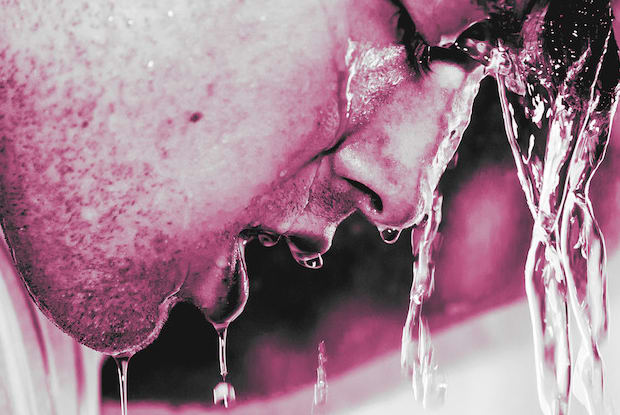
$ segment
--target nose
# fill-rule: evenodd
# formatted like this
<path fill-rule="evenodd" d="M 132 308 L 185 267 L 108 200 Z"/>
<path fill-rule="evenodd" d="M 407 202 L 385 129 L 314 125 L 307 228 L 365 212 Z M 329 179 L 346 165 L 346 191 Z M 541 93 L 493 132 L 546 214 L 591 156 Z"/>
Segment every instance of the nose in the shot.
<path fill-rule="evenodd" d="M 407 140 L 403 137 L 399 137 L 377 128 L 373 128 L 351 138 L 333 155 L 332 161 L 334 174 L 347 182 L 354 188 L 353 197 L 356 208 L 368 218 L 373 224 L 401 228 L 412 225 L 421 211 L 418 184 L 422 171 L 421 166 L 424 152 L 403 146 L 402 140 L 409 141 L 410 147 L 413 140 Z"/>
<path fill-rule="evenodd" d="M 366 123 L 357 124 L 351 133 L 331 155 L 334 174 L 347 182 L 356 189 L 356 207 L 374 224 L 397 228 L 409 227 L 422 219 L 426 208 L 430 208 L 430 202 L 441 175 L 454 154 L 463 132 L 469 121 L 474 98 L 483 75 L 482 69 L 478 67 L 466 69 L 457 64 L 448 62 L 436 62 L 431 73 L 402 83 L 382 100 L 381 105 L 371 109 L 361 119 L 367 119 Z"/>

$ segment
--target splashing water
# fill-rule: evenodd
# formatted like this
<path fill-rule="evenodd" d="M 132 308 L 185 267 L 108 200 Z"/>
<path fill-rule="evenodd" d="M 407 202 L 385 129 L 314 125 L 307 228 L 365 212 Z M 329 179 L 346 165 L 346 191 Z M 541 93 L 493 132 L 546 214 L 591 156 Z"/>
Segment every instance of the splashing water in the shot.
<path fill-rule="evenodd" d="M 320 341 L 318 348 L 318 365 L 316 370 L 317 374 L 317 380 L 314 386 L 314 394 L 311 415 L 319 415 L 325 413 L 325 407 L 327 400 L 328 387 L 327 380 L 327 375 L 325 365 L 327 361 L 327 356 L 324 341 Z"/>
<path fill-rule="evenodd" d="M 431 342 L 430 331 L 426 318 L 421 314 L 424 301 L 430 297 L 434 287 L 434 274 L 435 268 L 432 258 L 434 243 L 441 220 L 441 210 L 443 197 L 436 190 L 433 195 L 431 206 L 423 222 L 412 230 L 411 240 L 413 259 L 413 280 L 410 295 L 410 302 L 406 321 L 403 329 L 401 353 L 401 365 L 405 375 L 411 377 L 414 396 L 425 408 L 438 406 L 444 403 L 446 397 L 447 387 L 444 375 L 440 371 L 434 357 L 434 350 Z"/>
<path fill-rule="evenodd" d="M 599 347 L 607 332 L 607 313 L 604 239 L 595 219 L 588 193 L 590 181 L 604 155 L 618 98 L 618 52 L 611 28 L 609 4 L 602 2 L 573 2 L 569 5 L 552 1 L 536 5 L 523 26 L 523 45 L 519 47 L 501 43 L 492 51 L 488 72 L 496 78 L 507 135 L 517 168 L 518 176 L 534 221 L 531 243 L 526 262 L 525 277 L 533 331 L 539 401 L 545 415 L 562 415 L 567 413 L 571 383 L 571 360 L 568 331 L 568 303 L 575 316 L 581 338 L 576 374 L 584 396 L 577 396 L 592 415 L 606 414 L 610 411 L 604 395 L 603 367 Z"/>
<path fill-rule="evenodd" d="M 479 77 L 473 75 L 462 88 L 462 96 L 453 103 L 446 131 L 448 132 L 441 140 L 432 161 L 425 170 L 418 184 L 421 196 L 420 206 L 423 217 L 422 222 L 414 226 L 411 236 L 411 244 L 413 260 L 413 276 L 408 313 L 403 329 L 401 349 L 401 364 L 404 374 L 411 378 L 414 397 L 425 408 L 441 406 L 445 401 L 447 392 L 446 379 L 436 362 L 428 324 L 423 314 L 423 304 L 433 293 L 435 265 L 432 256 L 439 247 L 442 238 L 438 231 L 441 220 L 442 196 L 437 189 L 440 178 L 446 169 L 455 166 L 458 160 L 457 149 L 464 131 L 470 121 L 473 99 L 477 93 L 482 74 L 480 70 Z"/>
<path fill-rule="evenodd" d="M 117 366 L 117 369 L 119 381 L 120 402 L 121 408 L 121 415 L 127 415 L 127 382 L 128 366 L 131 356 L 124 356 L 122 357 L 113 357 L 114 360 Z"/>

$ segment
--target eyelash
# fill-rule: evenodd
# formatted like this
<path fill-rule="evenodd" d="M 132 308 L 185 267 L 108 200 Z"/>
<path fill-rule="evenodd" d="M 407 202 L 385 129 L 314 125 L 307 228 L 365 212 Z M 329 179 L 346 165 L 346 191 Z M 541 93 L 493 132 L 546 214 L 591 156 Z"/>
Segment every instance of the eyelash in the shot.
<path fill-rule="evenodd" d="M 396 38 L 406 49 L 409 66 L 412 72 L 416 75 L 423 75 L 431 71 L 430 66 L 430 56 L 431 48 L 416 30 L 415 25 L 408 12 L 399 0 L 391 0 L 397 10 L 392 18 L 397 19 L 396 24 Z"/>

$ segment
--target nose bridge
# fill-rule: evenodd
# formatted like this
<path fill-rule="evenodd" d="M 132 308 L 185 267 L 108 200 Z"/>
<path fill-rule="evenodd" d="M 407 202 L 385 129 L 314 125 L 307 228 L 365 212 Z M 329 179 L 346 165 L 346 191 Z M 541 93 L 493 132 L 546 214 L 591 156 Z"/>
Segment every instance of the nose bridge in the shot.
<path fill-rule="evenodd" d="M 374 223 L 394 227 L 405 227 L 411 225 L 418 213 L 418 185 L 425 161 L 425 155 L 430 152 L 427 146 L 431 140 L 417 139 L 411 127 L 402 123 L 373 123 L 373 126 L 355 134 L 333 155 L 333 168 L 336 175 L 346 180 L 359 190 L 356 207 Z"/>

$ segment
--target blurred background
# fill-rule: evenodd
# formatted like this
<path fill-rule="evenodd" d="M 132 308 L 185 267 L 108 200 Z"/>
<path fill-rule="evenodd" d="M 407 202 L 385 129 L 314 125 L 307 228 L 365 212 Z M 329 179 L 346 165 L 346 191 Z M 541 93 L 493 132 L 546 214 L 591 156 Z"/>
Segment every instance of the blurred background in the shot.
<path fill-rule="evenodd" d="M 236 387 L 240 413 L 309 413 L 312 397 L 311 384 L 316 380 L 317 344 L 324 339 L 328 357 L 327 370 L 333 408 L 344 413 L 355 407 L 354 413 L 395 413 L 388 405 L 400 405 L 399 397 L 389 395 L 409 390 L 398 368 L 400 338 L 407 311 L 411 276 L 410 232 L 405 231 L 396 245 L 383 244 L 376 229 L 359 216 L 350 217 L 338 230 L 332 248 L 324 257 L 325 264 L 321 270 L 302 269 L 292 258 L 285 243 L 266 249 L 256 242 L 249 243 L 246 255 L 250 280 L 250 295 L 245 311 L 229 328 L 228 342 L 229 381 Z M 519 384 L 529 402 L 515 399 L 516 413 L 535 413 L 537 407 L 532 346 L 523 280 L 523 271 L 532 225 L 505 135 L 494 79 L 486 79 L 476 100 L 472 121 L 459 149 L 456 167 L 446 172 L 440 185 L 444 198 L 441 248 L 437 256 L 436 289 L 425 310 L 438 345 L 438 363 L 447 365 L 450 399 L 474 399 L 463 394 L 480 381 L 480 397 L 488 397 L 503 390 L 508 397 Z M 185 413 L 212 413 L 212 388 L 219 380 L 216 333 L 196 308 L 184 303 L 176 306 L 157 341 L 132 358 L 129 375 L 130 414 L 157 413 L 157 407 Z M 617 119 L 608 155 L 593 181 L 591 195 L 598 220 L 606 238 L 610 258 L 617 249 L 620 223 L 616 218 L 620 192 L 616 171 L 620 163 L 619 123 Z M 118 382 L 114 361 L 104 363 L 102 382 L 106 413 L 118 413 Z M 505 369 L 484 369 L 496 361 L 507 362 Z M 496 392 L 485 386 L 485 377 L 496 383 Z M 373 395 L 382 395 L 382 404 L 373 404 Z M 138 405 L 137 401 L 165 404 L 160 406 Z M 613 261 L 608 270 L 610 281 L 614 279 Z M 474 407 L 484 408 L 484 402 L 469 402 Z M 620 372 L 618 365 L 607 370 Z"/>

